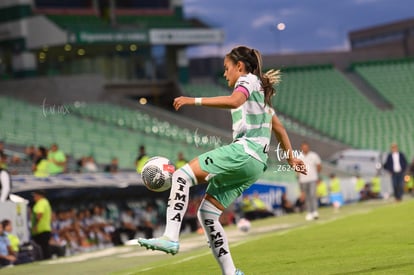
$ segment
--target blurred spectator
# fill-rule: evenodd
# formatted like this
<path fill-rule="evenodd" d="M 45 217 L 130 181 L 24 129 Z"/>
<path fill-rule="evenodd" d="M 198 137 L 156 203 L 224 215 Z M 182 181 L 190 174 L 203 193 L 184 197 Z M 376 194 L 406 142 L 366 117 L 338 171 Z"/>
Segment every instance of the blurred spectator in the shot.
<path fill-rule="evenodd" d="M 0 155 L 1 153 L 5 154 L 4 149 L 4 142 L 0 140 Z"/>
<path fill-rule="evenodd" d="M 165 220 L 166 214 L 167 203 L 163 200 L 159 198 L 155 200 L 154 204 L 158 213 L 158 219 L 161 220 Z"/>
<path fill-rule="evenodd" d="M 252 199 L 252 202 L 255 209 L 257 219 L 258 218 L 264 218 L 272 216 L 274 216 L 274 214 L 269 210 L 267 205 L 266 204 L 260 197 L 258 192 L 254 192 Z"/>
<path fill-rule="evenodd" d="M 7 155 L 5 154 L 3 150 L 1 151 L 0 152 L 0 169 L 7 169 L 8 167 L 7 159 Z"/>
<path fill-rule="evenodd" d="M 20 264 L 31 262 L 37 260 L 33 251 L 34 249 L 38 249 L 39 254 L 41 254 L 41 250 L 39 246 L 32 242 L 22 243 L 21 242 L 18 236 L 13 234 L 12 224 L 11 220 L 6 219 L 1 222 L 4 232 L 9 240 L 11 250 L 13 254 L 17 259 L 14 263 L 15 265 Z"/>
<path fill-rule="evenodd" d="M 299 197 L 297 199 L 295 203 L 295 212 L 299 212 L 301 213 L 306 210 L 306 195 L 304 191 L 300 191 Z"/>
<path fill-rule="evenodd" d="M 245 194 L 242 199 L 241 204 L 241 210 L 243 214 L 244 218 L 245 218 L 248 220 L 255 220 L 254 209 L 255 211 L 254 206 L 250 198 L 250 196 L 251 195 Z"/>
<path fill-rule="evenodd" d="M 16 169 L 13 169 L 9 168 L 9 164 L 19 164 L 20 162 L 20 158 L 16 156 L 11 156 L 7 154 L 6 153 L 4 149 L 4 143 L 0 141 L 0 169 L 2 169 L 7 170 L 10 174 L 14 175 L 19 173 L 18 172 Z"/>
<path fill-rule="evenodd" d="M 4 232 L 8 238 L 10 242 L 10 246 L 13 253 L 17 256 L 17 255 L 19 251 L 20 242 L 19 237 L 11 233 L 13 230 L 11 220 L 8 219 L 4 219 L 1 223 L 3 227 Z"/>
<path fill-rule="evenodd" d="M 158 225 L 158 215 L 154 208 L 152 204 L 148 203 L 142 216 L 141 230 L 144 232 L 145 238 L 153 238 L 153 234 Z"/>
<path fill-rule="evenodd" d="M 251 221 L 257 219 L 265 218 L 270 216 L 274 216 L 274 215 L 267 207 L 267 206 L 263 200 L 259 197 L 259 193 L 255 192 L 253 196 L 249 197 L 251 196 L 246 195 L 243 197 L 242 204 L 242 211 L 244 215 L 245 218 Z"/>
<path fill-rule="evenodd" d="M 59 149 L 57 144 L 52 144 L 52 145 L 49 152 L 48 151 L 49 168 L 49 172 L 51 175 L 55 175 L 64 173 L 66 168 L 66 164 L 67 162 L 65 154 L 60 150 Z"/>
<path fill-rule="evenodd" d="M 84 210 L 78 211 L 80 212 L 79 216 L 80 222 L 81 227 L 85 233 L 88 237 L 89 241 L 93 243 L 95 239 L 94 227 L 93 226 L 94 222 L 92 216 L 91 210 L 87 209 L 82 209 Z"/>
<path fill-rule="evenodd" d="M 113 240 L 112 240 L 115 245 L 122 245 L 123 243 L 122 239 L 122 235 L 126 235 L 127 239 L 130 240 L 134 239 L 138 231 L 137 222 L 135 218 L 134 212 L 132 208 L 126 207 L 122 212 L 120 218 L 120 224 L 119 228 L 115 232 Z"/>
<path fill-rule="evenodd" d="M 25 155 L 27 160 L 33 162 L 35 161 L 36 157 L 36 149 L 34 145 L 30 145 L 25 148 Z"/>
<path fill-rule="evenodd" d="M 47 158 L 47 150 L 45 147 L 41 146 L 36 150 L 36 155 L 35 160 L 32 166 L 32 170 L 34 174 L 35 177 L 40 177 L 38 178 L 44 177 L 48 177 L 50 169 L 49 168 L 49 161 Z"/>
<path fill-rule="evenodd" d="M 414 157 L 408 169 L 407 180 L 407 189 L 408 193 L 413 194 L 414 182 Z"/>
<path fill-rule="evenodd" d="M 360 191 L 360 199 L 361 201 L 368 200 L 374 198 L 371 187 L 371 183 L 367 182 L 368 183 L 365 183 L 363 188 Z"/>
<path fill-rule="evenodd" d="M 93 157 L 94 156 L 89 156 L 85 158 L 83 164 L 83 171 L 89 173 L 93 173 L 98 172 L 98 167 Z"/>
<path fill-rule="evenodd" d="M 12 156 L 6 154 L 4 147 L 4 142 L 2 141 L 0 141 L 0 156 L 2 156 L 3 161 L 0 162 L 0 169 L 8 169 L 8 163 L 11 159 L 12 164 L 13 162 L 13 157 L 10 157 Z"/>
<path fill-rule="evenodd" d="M 107 220 L 105 217 L 104 208 L 100 205 L 96 205 L 93 207 L 92 214 L 92 218 L 91 216 L 92 223 L 90 226 L 92 232 L 94 236 L 94 242 L 100 246 L 112 243 L 112 239 L 111 236 L 112 234 L 115 230 L 114 226 L 109 222 Z"/>
<path fill-rule="evenodd" d="M 32 234 L 32 238 L 42 249 L 43 259 L 47 259 L 51 258 L 49 241 L 51 237 L 51 224 L 52 210 L 49 202 L 46 198 L 46 192 L 43 190 L 36 190 L 32 192 L 34 201 L 34 205 L 32 211 L 32 228 L 31 226 Z"/>
<path fill-rule="evenodd" d="M 6 160 L 11 163 L 14 164 L 19 164 L 21 162 L 21 158 L 17 155 L 10 155 L 5 152 L 4 143 L 3 141 L 0 141 L 0 154 L 4 154 L 6 156 Z M 7 164 L 9 163 L 5 162 L 7 163 L 3 163 L 0 167 L 1 168 L 7 169 L 8 168 Z M 14 172 L 13 170 L 13 174 L 15 174 Z"/>
<path fill-rule="evenodd" d="M 85 160 L 86 157 L 82 156 L 84 157 L 79 158 L 81 159 L 76 160 L 76 172 L 78 173 L 82 173 L 83 171 L 83 164 Z"/>
<path fill-rule="evenodd" d="M 0 223 L 0 267 L 4 266 L 13 265 L 17 260 L 17 258 L 11 247 L 9 239 L 6 234 L 4 230 L 3 225 L 4 224 Z"/>
<path fill-rule="evenodd" d="M 405 155 L 401 152 L 400 152 L 397 144 L 393 143 L 391 146 L 391 151 L 387 156 L 385 164 L 383 165 L 384 169 L 388 171 L 391 175 L 391 179 L 394 195 L 396 201 L 401 201 L 403 194 L 403 180 L 405 171 L 407 167 L 407 161 Z"/>
<path fill-rule="evenodd" d="M 380 198 L 382 197 L 381 193 L 382 193 L 381 183 L 381 179 L 379 173 L 376 174 L 371 180 L 371 190 L 373 198 Z"/>
<path fill-rule="evenodd" d="M 361 194 L 361 192 L 365 187 L 365 180 L 363 178 L 362 179 L 358 173 L 355 178 L 355 191 L 359 194 Z"/>
<path fill-rule="evenodd" d="M 91 245 L 89 230 L 87 223 L 86 222 L 86 217 L 91 215 L 86 214 L 91 212 L 87 209 L 80 209 L 75 215 L 75 220 L 74 225 L 75 223 L 75 229 L 78 233 L 77 234 L 79 241 L 79 245 L 83 248 L 92 246 Z"/>
<path fill-rule="evenodd" d="M 329 188 L 330 194 L 330 202 L 334 207 L 336 211 L 340 206 L 342 206 L 344 202 L 342 193 L 341 192 L 341 187 L 339 178 L 333 173 L 330 176 Z"/>
<path fill-rule="evenodd" d="M 319 177 L 319 174 L 322 168 L 321 164 L 321 160 L 318 154 L 310 150 L 310 145 L 306 142 L 301 143 L 301 153 L 300 158 L 304 163 L 307 170 L 307 174 L 298 173 L 298 177 L 299 185 L 301 189 L 305 194 L 305 204 L 307 211 L 306 220 L 310 221 L 311 220 L 319 218 L 318 207 L 318 203 L 316 193 L 316 183 Z"/>
<path fill-rule="evenodd" d="M 340 181 L 338 177 L 334 174 L 332 173 L 330 176 L 330 180 L 329 187 L 330 193 L 340 193 L 341 191 Z"/>
<path fill-rule="evenodd" d="M 146 153 L 145 146 L 141 145 L 139 148 L 139 154 L 135 162 L 136 171 L 139 173 L 141 173 L 142 169 L 145 164 L 149 159 L 149 158 Z"/>
<path fill-rule="evenodd" d="M 177 158 L 176 163 L 175 161 L 175 166 L 176 170 L 177 170 L 183 166 L 187 163 L 187 161 L 184 157 L 184 154 L 181 152 L 179 152 Z"/>
<path fill-rule="evenodd" d="M 287 195 L 285 191 L 282 195 L 281 200 L 281 205 L 283 212 L 287 214 L 295 212 L 294 205 L 288 200 Z"/>
<path fill-rule="evenodd" d="M 6 156 L 4 153 L 0 153 L 0 202 L 4 202 L 8 200 L 11 190 L 11 179 L 10 174 L 6 169 L 2 164 L 6 163 Z"/>
<path fill-rule="evenodd" d="M 65 255 L 66 248 L 65 248 L 67 243 L 65 239 L 61 237 L 60 230 L 60 224 L 57 215 L 59 214 L 54 211 L 52 211 L 51 224 L 51 237 L 49 241 L 49 243 L 51 251 L 51 255 L 56 255 L 60 257 Z"/>
<path fill-rule="evenodd" d="M 381 184 L 379 175 L 378 174 L 372 178 L 371 182 L 367 182 L 362 178 L 358 175 L 356 176 L 355 181 L 355 191 L 358 192 L 359 196 L 359 200 L 362 201 L 370 199 L 379 198 L 381 195 Z"/>
<path fill-rule="evenodd" d="M 328 187 L 325 181 L 321 178 L 319 178 L 317 182 L 316 192 L 318 201 L 318 205 L 319 207 L 328 206 L 329 204 L 329 192 Z"/>
<path fill-rule="evenodd" d="M 114 157 L 113 159 L 112 157 L 111 163 L 105 166 L 104 171 L 110 173 L 117 173 L 119 168 L 118 165 L 118 158 Z"/>
<path fill-rule="evenodd" d="M 63 238 L 68 245 L 71 253 L 74 253 L 80 251 L 80 246 L 85 245 L 86 237 L 81 231 L 80 226 L 77 220 L 76 211 L 73 209 L 65 209 L 67 210 L 60 211 L 58 215 L 58 232 L 60 237 Z"/>

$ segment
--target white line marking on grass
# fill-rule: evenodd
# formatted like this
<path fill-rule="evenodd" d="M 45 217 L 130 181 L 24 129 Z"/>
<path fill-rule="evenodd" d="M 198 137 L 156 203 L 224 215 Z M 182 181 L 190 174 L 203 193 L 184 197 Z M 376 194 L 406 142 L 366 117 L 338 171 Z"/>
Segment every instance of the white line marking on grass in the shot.
<path fill-rule="evenodd" d="M 125 254 L 121 254 L 117 255 L 117 257 L 122 258 L 128 258 L 142 256 L 148 256 L 155 255 L 153 256 L 164 255 L 165 253 L 165 252 L 154 250 L 142 250 L 138 251 L 132 252 Z"/>
<path fill-rule="evenodd" d="M 231 245 L 231 247 L 235 247 L 245 244 L 249 242 L 249 240 L 243 240 L 245 241 L 241 241 Z"/>
<path fill-rule="evenodd" d="M 115 254 L 122 253 L 127 253 L 133 250 L 133 248 L 129 247 L 125 247 L 123 248 L 107 248 L 109 249 L 93 252 L 85 253 L 65 258 L 59 258 L 55 260 L 44 262 L 41 264 L 53 264 L 68 263 L 79 262 L 91 259 L 104 257 L 107 256 L 111 256 Z"/>
<path fill-rule="evenodd" d="M 177 261 L 172 263 L 173 264 L 177 264 L 185 262 L 201 257 L 209 255 L 212 252 L 208 251 L 210 252 L 206 252 L 195 256 L 190 256 Z"/>
<path fill-rule="evenodd" d="M 157 266 L 148 267 L 135 271 L 137 272 L 144 272 L 158 268 L 166 266 L 173 264 L 178 264 L 192 260 L 200 257 L 209 255 L 210 253 L 211 252 L 206 252 L 198 255 L 192 256 L 191 256 L 184 258 L 168 264 L 156 265 Z"/>

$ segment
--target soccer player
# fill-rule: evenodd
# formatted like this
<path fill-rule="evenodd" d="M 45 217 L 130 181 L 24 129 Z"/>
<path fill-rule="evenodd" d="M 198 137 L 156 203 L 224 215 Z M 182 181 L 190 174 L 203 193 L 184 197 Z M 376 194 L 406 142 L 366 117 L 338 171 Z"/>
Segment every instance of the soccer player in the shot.
<path fill-rule="evenodd" d="M 304 163 L 293 156 L 291 145 L 287 133 L 275 113 L 271 105 L 271 99 L 275 92 L 273 85 L 279 81 L 280 76 L 278 71 L 271 70 L 264 74 L 262 72 L 262 60 L 259 51 L 244 46 L 240 46 L 233 49 L 224 57 L 224 74 L 229 86 L 233 88 L 232 94 L 228 96 L 207 97 L 201 98 L 179 97 L 174 100 L 173 105 L 176 110 L 186 105 L 204 106 L 209 107 L 231 109 L 233 125 L 233 142 L 203 154 L 192 160 L 173 174 L 166 218 L 166 227 L 163 236 L 159 238 L 147 239 L 139 238 L 139 245 L 152 249 L 159 250 L 175 255 L 179 250 L 179 236 L 181 224 L 188 205 L 190 187 L 203 182 L 208 182 L 206 194 L 198 210 L 198 218 L 204 230 L 213 254 L 220 266 L 224 275 L 245 274 L 234 266 L 225 232 L 219 221 L 219 217 L 226 208 L 262 175 L 266 168 L 267 156 L 272 130 L 276 135 L 283 149 L 289 153 L 288 163 L 297 171 L 306 173 Z"/>

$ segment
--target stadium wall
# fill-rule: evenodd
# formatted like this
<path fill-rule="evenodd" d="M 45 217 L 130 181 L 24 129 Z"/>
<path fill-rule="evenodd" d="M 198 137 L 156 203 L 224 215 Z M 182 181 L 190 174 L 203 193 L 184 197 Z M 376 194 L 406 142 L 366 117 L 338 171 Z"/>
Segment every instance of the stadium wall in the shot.
<path fill-rule="evenodd" d="M 74 76 L 63 76 L 45 77 L 27 78 L 16 80 L 4 80 L 0 82 L 0 94 L 10 96 L 39 105 L 46 99 L 48 104 L 59 104 L 77 101 L 98 101 L 102 96 L 105 79 L 99 75 L 78 75 Z"/>
<path fill-rule="evenodd" d="M 268 69 L 272 68 L 279 69 L 289 67 L 331 64 L 340 69 L 345 70 L 349 68 L 352 63 L 357 62 L 362 62 L 379 60 L 405 58 L 405 51 L 400 47 L 395 47 L 391 44 L 381 48 L 367 49 L 361 49 L 357 51 L 340 51 L 322 52 L 300 53 L 263 55 L 263 68 Z M 222 57 L 213 57 L 209 58 L 194 58 L 190 60 L 190 78 L 193 79 L 212 77 L 211 81 L 216 82 L 218 77 L 222 77 L 223 68 Z"/>
<path fill-rule="evenodd" d="M 369 51 L 362 51 L 352 52 L 348 51 L 336 52 L 305 53 L 299 54 L 268 55 L 263 56 L 263 63 L 265 68 L 278 68 L 298 66 L 316 65 L 327 64 L 331 64 L 340 69 L 348 69 L 353 62 L 363 62 L 375 60 L 394 59 L 404 57 L 404 51 L 393 48 L 386 48 L 384 49 L 380 49 Z"/>

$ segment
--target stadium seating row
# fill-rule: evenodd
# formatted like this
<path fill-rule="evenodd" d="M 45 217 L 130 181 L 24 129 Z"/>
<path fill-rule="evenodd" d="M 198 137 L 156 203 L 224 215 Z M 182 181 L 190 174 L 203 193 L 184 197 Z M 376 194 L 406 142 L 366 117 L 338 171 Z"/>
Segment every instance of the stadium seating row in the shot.
<path fill-rule="evenodd" d="M 183 151 L 185 155 L 190 158 L 202 152 L 201 146 L 188 146 L 188 144 L 194 145 L 194 140 L 188 138 L 184 140 L 172 140 L 157 134 L 164 124 L 155 125 L 142 123 L 144 127 L 144 131 L 137 129 L 131 129 L 96 119 L 94 120 L 79 117 L 74 113 L 74 109 L 68 107 L 65 112 L 59 112 L 33 105 L 7 97 L 0 97 L 0 119 L 2 127 L 1 139 L 8 143 L 25 146 L 30 145 L 39 145 L 48 146 L 54 142 L 58 143 L 62 150 L 76 159 L 88 155 L 93 155 L 98 163 L 109 163 L 112 157 L 118 157 L 120 168 L 127 169 L 132 167 L 137 154 L 139 145 L 145 145 L 149 155 L 163 155 L 175 161 L 178 152 Z M 180 138 L 184 131 L 180 131 Z M 155 122 L 154 118 L 148 120 Z"/>
<path fill-rule="evenodd" d="M 414 133 L 414 127 L 412 121 L 412 105 L 410 111 L 410 87 L 413 87 L 413 70 L 414 62 L 401 62 L 404 64 L 394 63 L 389 64 L 385 63 L 378 64 L 354 66 L 355 71 L 363 77 L 387 99 L 395 106 L 392 110 L 379 110 L 355 87 L 338 71 L 334 67 L 314 68 L 308 68 L 301 70 L 293 70 L 284 72 L 284 79 L 279 86 L 279 91 L 274 100 L 274 105 L 283 113 L 288 115 L 304 124 L 319 130 L 323 134 L 357 148 L 382 150 L 387 151 L 391 142 L 398 142 L 401 148 L 410 156 L 414 155 L 414 143 L 412 137 Z"/>
<path fill-rule="evenodd" d="M 182 89 L 184 94 L 194 97 L 211 96 L 216 96 L 229 95 L 229 91 L 223 88 L 219 85 L 211 84 L 204 84 L 206 83 L 200 84 L 191 83 L 182 85 Z M 326 140 L 327 138 L 321 135 L 316 131 L 312 131 L 311 129 L 307 128 L 286 116 L 282 114 L 278 113 L 279 118 L 284 125 L 287 130 L 293 132 L 297 133 L 303 136 L 309 136 L 316 137 L 322 140 Z"/>
<path fill-rule="evenodd" d="M 412 139 L 406 138 L 413 135 L 412 110 L 411 89 L 414 85 L 414 62 L 410 60 L 395 61 L 376 62 L 353 64 L 352 69 L 363 78 L 395 107 L 390 111 L 379 110 L 342 74 L 330 65 L 287 68 L 282 71 L 283 81 L 278 85 L 274 103 L 278 111 L 282 113 L 281 119 L 287 129 L 305 135 L 317 136 L 317 132 L 311 132 L 304 125 L 314 129 L 326 136 L 358 148 L 383 150 L 388 150 L 390 142 L 398 142 L 410 156 L 414 154 L 414 145 Z M 189 84 L 183 86 L 185 93 L 192 96 L 208 96 L 229 93 L 217 85 L 203 85 Z"/>
<path fill-rule="evenodd" d="M 165 121 L 161 121 L 147 113 L 136 110 L 129 110 L 113 104 L 77 104 L 65 106 L 60 113 L 40 106 L 33 105 L 8 97 L 0 97 L 0 120 L 3 130 L 0 134 L 0 138 L 7 143 L 25 146 L 31 145 L 40 146 L 48 146 L 56 142 L 63 151 L 75 159 L 91 154 L 99 164 L 109 163 L 112 157 L 119 158 L 119 165 L 121 169 L 134 169 L 133 164 L 137 154 L 138 146 L 142 144 L 146 146 L 147 152 L 150 156 L 157 155 L 165 156 L 174 161 L 180 150 L 189 159 L 218 145 L 214 145 L 202 135 L 195 135 L 191 130 L 180 128 Z M 295 175 L 286 171 L 277 174 L 276 163 L 269 163 L 269 168 L 261 179 L 268 180 L 275 180 L 292 181 Z"/>
<path fill-rule="evenodd" d="M 152 116 L 148 113 L 142 111 L 129 109 L 117 105 L 106 103 L 85 104 L 77 103 L 70 107 L 71 112 L 76 113 L 83 117 L 106 123 L 109 125 L 116 126 L 120 128 L 129 129 L 146 133 L 147 134 L 157 136 L 176 142 L 182 142 L 186 144 L 192 144 L 203 147 L 210 147 L 211 143 L 209 141 L 208 137 L 194 134 L 194 131 L 186 128 L 181 128 L 166 121 L 159 120 L 158 118 Z"/>

